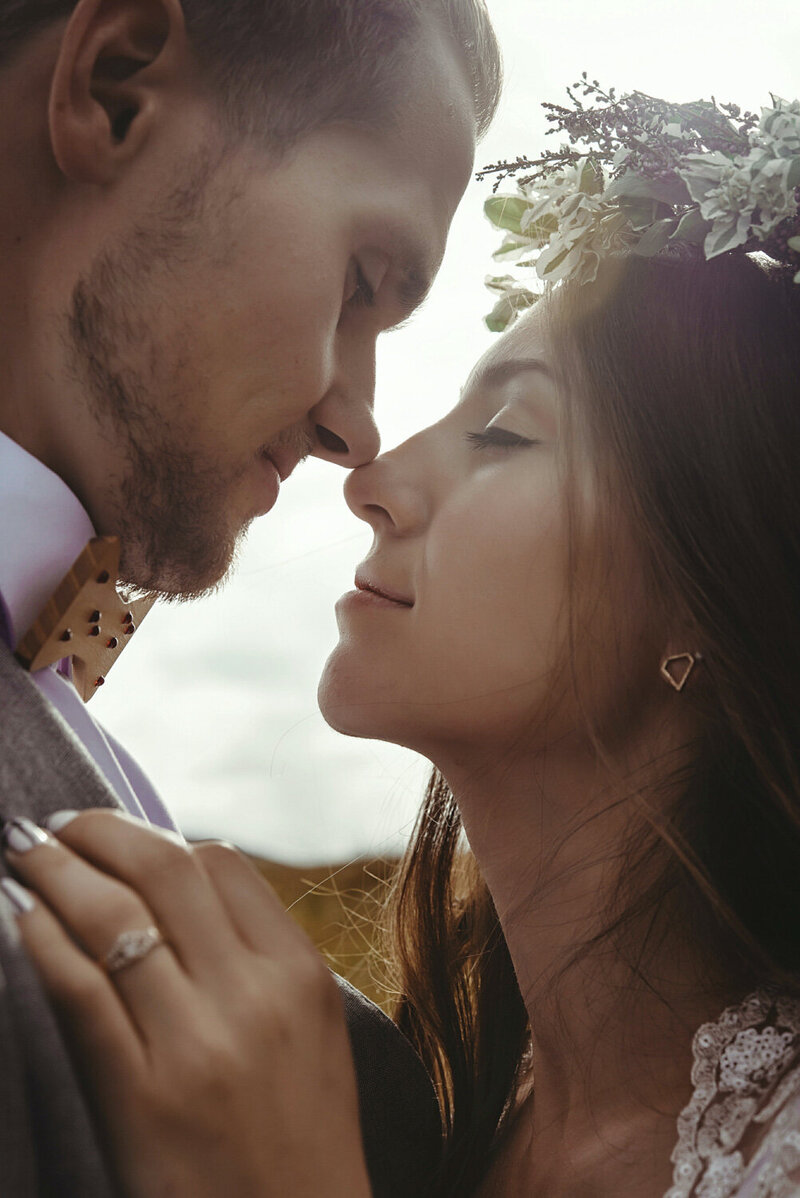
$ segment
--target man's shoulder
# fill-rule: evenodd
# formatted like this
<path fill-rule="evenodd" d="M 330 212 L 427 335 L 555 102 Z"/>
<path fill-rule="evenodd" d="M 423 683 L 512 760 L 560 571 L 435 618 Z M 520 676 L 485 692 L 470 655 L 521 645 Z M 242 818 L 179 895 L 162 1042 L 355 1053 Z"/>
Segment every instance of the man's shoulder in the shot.
<path fill-rule="evenodd" d="M 26 745 L 37 739 L 50 737 L 61 728 L 62 720 L 51 707 L 33 682 L 31 676 L 22 668 L 5 642 L 0 638 L 0 706 L 3 716 L 0 726 L 0 744 L 6 744 L 10 747 Z"/>
<path fill-rule="evenodd" d="M 59 808 L 84 808 L 92 806 L 119 806 L 118 802 L 93 761 L 58 711 L 50 704 L 4 643 L 0 641 L 0 815 L 25 814 L 36 820 Z"/>
<path fill-rule="evenodd" d="M 428 1193 L 441 1151 L 442 1135 L 439 1107 L 431 1081 L 415 1050 L 397 1026 L 373 1003 L 346 981 L 339 978 L 357 1074 L 365 1149 L 375 1198 L 421 1198 Z"/>

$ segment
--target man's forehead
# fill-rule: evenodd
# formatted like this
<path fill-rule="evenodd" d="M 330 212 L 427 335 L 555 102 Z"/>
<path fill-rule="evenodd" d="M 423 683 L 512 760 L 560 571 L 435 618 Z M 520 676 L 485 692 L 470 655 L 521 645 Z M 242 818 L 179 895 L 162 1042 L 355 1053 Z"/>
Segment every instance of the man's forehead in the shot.
<path fill-rule="evenodd" d="M 430 21 L 410 60 L 388 134 L 409 170 L 427 178 L 441 204 L 447 208 L 451 217 L 469 181 L 474 164 L 477 133 L 477 121 L 472 84 L 460 49 L 437 21 Z"/>

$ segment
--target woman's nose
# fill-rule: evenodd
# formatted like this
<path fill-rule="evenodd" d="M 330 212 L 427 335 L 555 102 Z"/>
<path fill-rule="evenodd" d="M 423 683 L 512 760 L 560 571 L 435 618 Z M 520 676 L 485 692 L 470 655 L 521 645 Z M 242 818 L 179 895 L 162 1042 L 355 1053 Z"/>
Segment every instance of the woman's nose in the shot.
<path fill-rule="evenodd" d="M 405 452 L 411 443 L 407 443 L 352 471 L 345 481 L 344 494 L 346 502 L 355 515 L 371 525 L 375 532 L 382 531 L 399 536 L 411 536 L 422 530 L 430 518 L 430 500 L 422 479 L 413 467 L 413 457 Z"/>

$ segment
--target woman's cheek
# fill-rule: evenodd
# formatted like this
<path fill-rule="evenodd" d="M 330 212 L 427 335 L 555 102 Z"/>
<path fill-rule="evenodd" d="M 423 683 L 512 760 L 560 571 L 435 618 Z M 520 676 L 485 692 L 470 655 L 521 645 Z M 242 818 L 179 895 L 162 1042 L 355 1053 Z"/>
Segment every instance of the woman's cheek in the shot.
<path fill-rule="evenodd" d="M 519 536 L 507 519 L 493 528 L 478 520 L 471 534 L 443 539 L 439 546 L 432 544 L 428 560 L 430 588 L 419 607 L 420 633 L 415 654 L 420 670 L 457 698 L 520 688 L 520 700 L 529 705 L 552 662 L 554 641 L 558 640 L 563 594 L 563 574 L 559 560 L 553 563 L 549 543 L 534 536 Z"/>

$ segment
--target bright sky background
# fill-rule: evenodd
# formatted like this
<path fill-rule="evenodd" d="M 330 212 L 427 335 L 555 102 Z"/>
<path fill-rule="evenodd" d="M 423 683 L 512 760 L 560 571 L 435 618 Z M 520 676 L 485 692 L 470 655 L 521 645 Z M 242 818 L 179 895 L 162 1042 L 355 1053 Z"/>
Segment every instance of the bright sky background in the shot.
<path fill-rule="evenodd" d="M 93 703 L 93 712 L 126 743 L 157 784 L 187 836 L 223 836 L 254 852 L 295 863 L 338 862 L 363 854 L 383 854 L 401 848 L 411 828 L 427 774 L 425 762 L 404 750 L 371 742 L 347 740 L 326 728 L 315 703 L 317 677 L 336 636 L 333 603 L 352 583 L 354 566 L 370 547 L 370 531 L 348 512 L 340 496 L 344 473 L 312 459 L 295 473 L 272 512 L 252 528 L 237 574 L 221 594 L 187 607 L 155 609 Z M 760 9 L 749 0 L 559 0 L 488 0 L 506 62 L 506 93 L 498 119 L 478 152 L 477 165 L 542 149 L 545 124 L 539 105 L 545 99 L 558 101 L 583 70 L 619 91 L 636 89 L 679 101 L 713 96 L 757 111 L 772 92 L 790 100 L 800 95 L 800 3 L 784 0 Z M 385 337 L 379 348 L 377 414 L 387 449 L 448 410 L 474 361 L 492 341 L 481 320 L 492 304 L 482 285 L 499 238 L 480 211 L 490 185 L 472 183 L 456 217 L 444 266 L 426 306 L 409 326 Z"/>

